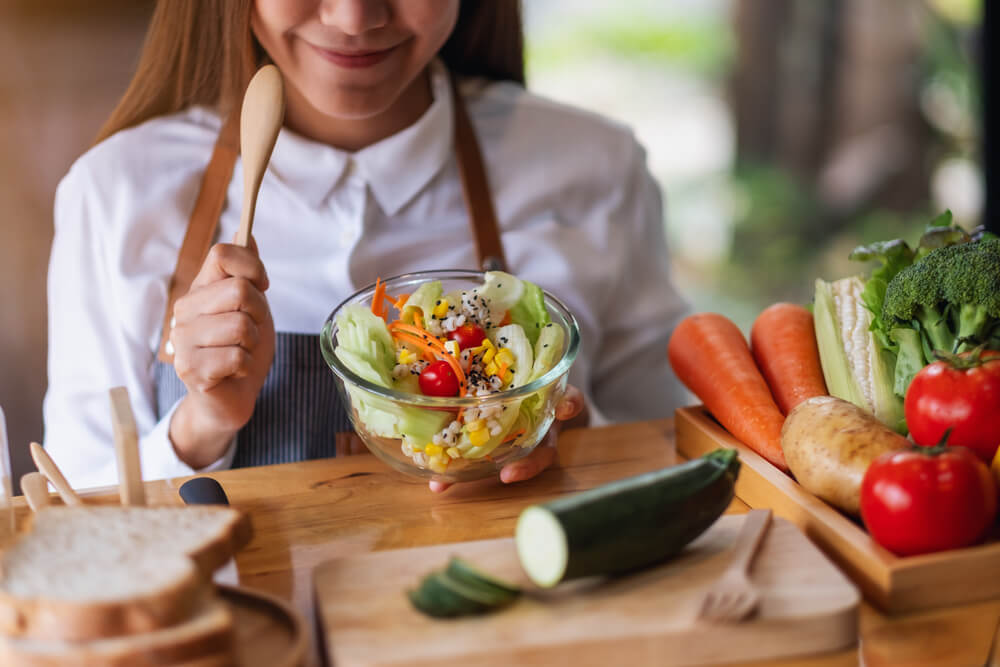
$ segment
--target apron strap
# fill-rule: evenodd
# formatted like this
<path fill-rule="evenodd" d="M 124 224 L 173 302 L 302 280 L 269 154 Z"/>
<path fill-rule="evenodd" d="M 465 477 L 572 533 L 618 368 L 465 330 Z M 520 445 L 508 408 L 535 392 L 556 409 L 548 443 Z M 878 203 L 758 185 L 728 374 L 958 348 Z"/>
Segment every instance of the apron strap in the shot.
<path fill-rule="evenodd" d="M 169 284 L 167 305 L 163 320 L 160 348 L 158 354 L 159 361 L 170 364 L 173 360 L 173 350 L 168 348 L 171 321 L 176 300 L 188 291 L 212 244 L 225 201 L 234 166 L 239 153 L 239 136 L 240 114 L 238 108 L 227 119 L 221 131 L 202 181 L 201 186 L 178 257 L 174 273 Z M 506 270 L 506 263 L 491 194 L 477 138 L 458 88 L 457 77 L 451 75 L 454 123 L 454 144 L 463 193 L 480 270 Z"/>
<path fill-rule="evenodd" d="M 186 294 L 202 265 L 215 237 L 219 219 L 224 206 L 235 163 L 240 151 L 239 142 L 240 112 L 236 109 L 227 119 L 221 130 L 202 180 L 200 190 L 190 217 L 186 233 L 179 252 L 175 269 L 168 287 L 168 297 L 163 322 L 158 357 L 160 361 L 170 364 L 173 360 L 173 351 L 168 345 L 174 306 L 179 297 Z"/>
<path fill-rule="evenodd" d="M 451 82 L 454 114 L 454 143 L 464 199 L 475 243 L 480 270 L 506 270 L 507 266 L 491 193 L 486 174 L 478 141 L 459 90 L 457 77 L 451 74 Z"/>

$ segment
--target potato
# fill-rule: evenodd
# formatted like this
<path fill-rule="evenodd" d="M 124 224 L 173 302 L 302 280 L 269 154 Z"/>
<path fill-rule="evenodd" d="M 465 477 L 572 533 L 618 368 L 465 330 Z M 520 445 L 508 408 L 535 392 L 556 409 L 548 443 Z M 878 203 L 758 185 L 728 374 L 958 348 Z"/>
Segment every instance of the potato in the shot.
<path fill-rule="evenodd" d="M 860 488 L 863 477 L 870 463 L 883 453 L 906 448 L 911 444 L 908 440 L 884 425 L 871 414 L 849 402 L 830 396 L 812 397 L 799 404 L 788 415 L 782 428 L 781 443 L 789 469 L 803 488 L 837 507 L 855 515 L 860 514 Z"/>

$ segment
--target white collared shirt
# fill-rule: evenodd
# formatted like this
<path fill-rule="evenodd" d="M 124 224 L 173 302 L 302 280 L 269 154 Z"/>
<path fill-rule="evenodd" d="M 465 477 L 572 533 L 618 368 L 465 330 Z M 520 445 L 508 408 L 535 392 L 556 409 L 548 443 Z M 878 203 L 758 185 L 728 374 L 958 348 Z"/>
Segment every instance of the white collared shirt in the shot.
<path fill-rule="evenodd" d="M 645 153 L 628 130 L 596 115 L 541 99 L 515 84 L 469 80 L 462 88 L 483 152 L 510 271 L 551 291 L 573 311 L 581 327 L 581 348 L 569 380 L 584 391 L 595 424 L 670 416 L 685 395 L 668 367 L 665 343 L 686 307 L 670 283 L 659 190 L 645 167 Z M 46 447 L 75 487 L 117 483 L 108 388 L 126 386 L 137 418 L 144 479 L 175 477 L 196 472 L 179 460 L 167 436 L 171 412 L 157 420 L 152 374 L 171 276 L 192 207 L 222 122 L 212 111 L 196 108 L 117 133 L 78 159 L 58 188 L 55 207 L 55 232 L 48 278 L 49 337 L 48 362 L 49 383 L 44 405 Z M 451 96 L 446 73 L 436 62 L 432 71 L 433 104 L 413 126 L 353 154 L 281 130 L 258 200 L 253 231 L 271 283 L 266 294 L 277 332 L 317 333 L 335 305 L 375 279 L 418 270 L 475 267 L 475 253 L 453 151 Z M 243 175 L 237 162 L 220 222 L 220 239 L 232 239 L 239 222 Z M 231 451 L 212 468 L 226 467 L 232 459 Z"/>

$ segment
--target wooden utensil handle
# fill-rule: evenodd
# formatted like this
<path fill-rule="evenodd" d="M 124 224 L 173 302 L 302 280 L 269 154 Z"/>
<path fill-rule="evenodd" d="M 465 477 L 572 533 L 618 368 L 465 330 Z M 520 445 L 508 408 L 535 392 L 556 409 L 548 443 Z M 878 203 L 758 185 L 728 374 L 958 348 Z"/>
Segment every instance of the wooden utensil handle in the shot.
<path fill-rule="evenodd" d="M 41 472 L 30 472 L 21 477 L 21 489 L 32 511 L 37 512 L 50 505 L 51 501 L 48 488 L 49 481 Z"/>
<path fill-rule="evenodd" d="M 70 505 L 83 505 L 82 501 L 72 488 L 58 467 L 41 445 L 33 441 L 30 445 L 31 456 L 38 469 L 56 489 L 65 504 Z"/>
<path fill-rule="evenodd" d="M 144 487 L 142 482 L 141 465 L 138 446 L 138 433 L 127 390 L 123 387 L 115 387 L 109 391 L 119 480 L 120 503 L 125 506 L 142 506 L 146 504 Z"/>
<path fill-rule="evenodd" d="M 770 523 L 772 513 L 770 509 L 754 509 L 747 514 L 742 528 L 737 538 L 735 550 L 733 556 L 731 567 L 747 572 Z"/>

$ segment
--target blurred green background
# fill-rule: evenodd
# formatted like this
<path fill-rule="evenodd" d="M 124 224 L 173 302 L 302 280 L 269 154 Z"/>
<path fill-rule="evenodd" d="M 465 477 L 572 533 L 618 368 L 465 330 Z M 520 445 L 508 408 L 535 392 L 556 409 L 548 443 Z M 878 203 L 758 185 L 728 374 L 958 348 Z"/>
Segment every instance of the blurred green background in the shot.
<path fill-rule="evenodd" d="M 778 300 L 810 302 L 815 278 L 836 279 L 865 269 L 847 260 L 848 251 L 859 243 L 901 237 L 914 242 L 929 219 L 947 207 L 965 227 L 977 225 L 983 203 L 983 184 L 977 151 L 980 117 L 976 54 L 982 0 L 637 0 L 624 3 L 607 0 L 531 0 L 524 2 L 529 87 L 541 94 L 602 113 L 630 125 L 648 151 L 648 162 L 665 195 L 665 221 L 676 283 L 695 309 L 722 311 L 747 331 L 758 311 Z"/>

